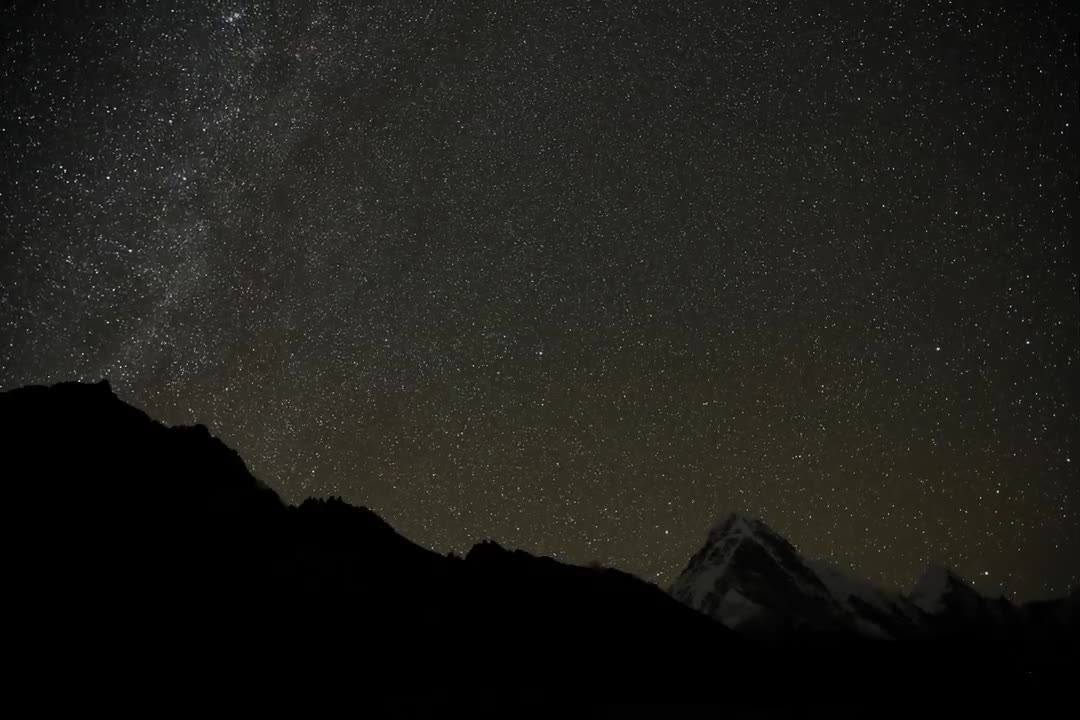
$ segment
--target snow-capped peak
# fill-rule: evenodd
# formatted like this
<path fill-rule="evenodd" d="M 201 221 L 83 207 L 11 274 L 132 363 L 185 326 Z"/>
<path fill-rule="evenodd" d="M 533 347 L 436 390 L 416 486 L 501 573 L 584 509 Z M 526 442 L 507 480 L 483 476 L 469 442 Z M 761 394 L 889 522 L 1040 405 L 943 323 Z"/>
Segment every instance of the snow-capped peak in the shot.
<path fill-rule="evenodd" d="M 759 519 L 744 513 L 727 512 L 718 516 L 710 527 L 705 545 L 692 558 L 671 588 L 672 596 L 733 628 L 742 629 L 793 626 L 824 630 L 855 630 L 867 636 L 889 638 L 908 633 L 921 620 L 922 612 L 899 593 L 886 591 L 867 581 L 850 576 L 825 562 L 805 560 L 791 544 Z"/>
<path fill-rule="evenodd" d="M 720 576 L 727 570 L 741 543 L 747 541 L 753 541 L 761 546 L 776 561 L 777 549 L 773 547 L 778 542 L 787 545 L 786 541 L 773 531 L 759 519 L 741 513 L 727 512 L 719 515 L 710 526 L 704 550 L 712 548 L 707 557 L 711 566 L 710 576 Z M 696 589 L 698 594 L 708 590 L 699 583 Z"/>
<path fill-rule="evenodd" d="M 715 533 L 729 533 L 736 532 L 751 533 L 755 531 L 772 532 L 760 519 L 744 513 L 734 512 L 723 512 L 718 515 L 710 525 L 709 535 L 711 536 Z"/>
<path fill-rule="evenodd" d="M 977 596 L 977 592 L 965 582 L 954 572 L 946 566 L 938 564 L 931 564 L 917 583 L 908 597 L 910 601 L 924 611 L 931 614 L 943 611 L 946 607 L 947 596 L 957 592 L 967 595 Z"/>
<path fill-rule="evenodd" d="M 832 618 L 843 612 L 832 599 L 827 588 L 788 542 L 759 519 L 740 513 L 724 513 L 717 517 L 710 528 L 705 545 L 694 556 L 672 586 L 671 592 L 677 599 L 733 627 L 783 622 L 794 617 L 797 623 L 821 627 L 831 626 Z"/>
<path fill-rule="evenodd" d="M 789 627 L 831 631 L 854 631 L 877 638 L 900 638 L 962 626 L 1015 623 L 1020 613 L 1006 598 L 987 599 L 947 567 L 931 565 L 908 596 L 846 573 L 824 561 L 804 560 L 791 544 L 759 519 L 743 513 L 726 512 L 718 516 L 710 526 L 705 544 L 692 558 L 669 590 L 676 599 L 732 628 L 742 630 L 781 630 Z"/>
<path fill-rule="evenodd" d="M 707 560 L 708 568 L 694 585 L 694 599 L 700 601 L 702 594 L 709 590 L 708 581 L 724 575 L 744 544 L 749 542 L 762 551 L 778 566 L 790 566 L 793 558 L 798 559 L 797 553 L 788 542 L 759 519 L 743 513 L 726 512 L 719 515 L 711 525 L 705 546 L 699 554 L 702 560 Z M 803 573 L 795 572 L 795 580 L 801 582 Z"/>

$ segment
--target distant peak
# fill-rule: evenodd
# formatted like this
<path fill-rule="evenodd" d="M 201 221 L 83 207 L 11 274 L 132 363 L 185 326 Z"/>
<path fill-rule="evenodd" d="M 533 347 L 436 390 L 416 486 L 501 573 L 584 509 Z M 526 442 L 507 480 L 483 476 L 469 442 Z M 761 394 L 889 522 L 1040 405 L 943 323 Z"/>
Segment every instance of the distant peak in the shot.
<path fill-rule="evenodd" d="M 716 527 L 736 522 L 744 522 L 748 523 L 759 522 L 759 519 L 747 513 L 735 511 L 726 511 L 718 514 L 712 523 L 712 527 Z"/>
<path fill-rule="evenodd" d="M 917 588 L 922 585 L 935 586 L 941 586 L 958 583 L 965 585 L 967 584 L 957 573 L 948 566 L 938 563 L 931 563 L 926 569 L 916 586 Z"/>
<path fill-rule="evenodd" d="M 723 512 L 715 518 L 710 527 L 709 534 L 710 538 L 717 538 L 735 534 L 744 535 L 764 534 L 777 535 L 770 527 L 759 518 L 742 512 Z"/>
<path fill-rule="evenodd" d="M 945 597 L 957 591 L 975 594 L 975 590 L 954 571 L 945 565 L 931 562 L 909 595 L 910 600 L 927 612 L 938 612 L 945 606 Z"/>

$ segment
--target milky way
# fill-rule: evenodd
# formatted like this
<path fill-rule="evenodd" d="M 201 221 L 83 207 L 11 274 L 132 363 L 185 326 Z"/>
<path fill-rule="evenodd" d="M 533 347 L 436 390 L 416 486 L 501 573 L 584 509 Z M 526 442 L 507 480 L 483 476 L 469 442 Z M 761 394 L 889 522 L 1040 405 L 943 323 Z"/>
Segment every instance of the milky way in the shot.
<path fill-rule="evenodd" d="M 1060 594 L 1080 580 L 1080 423 L 1077 273 L 1071 254 L 1077 163 L 1077 17 L 1062 4 L 1030 3 L 1004 11 L 953 3 L 808 4 L 606 3 L 114 3 L 61 15 L 25 1 L 2 10 L 0 138 L 0 376 L 3 386 L 108 377 L 120 396 L 168 423 L 206 423 L 288 500 L 332 494 L 373 508 L 410 538 L 440 551 L 462 551 L 483 538 L 581 563 L 600 560 L 664 584 L 682 567 L 719 511 L 743 510 L 763 518 L 809 556 L 826 557 L 893 586 L 908 586 L 928 561 L 945 561 L 984 590 L 1030 597 Z"/>

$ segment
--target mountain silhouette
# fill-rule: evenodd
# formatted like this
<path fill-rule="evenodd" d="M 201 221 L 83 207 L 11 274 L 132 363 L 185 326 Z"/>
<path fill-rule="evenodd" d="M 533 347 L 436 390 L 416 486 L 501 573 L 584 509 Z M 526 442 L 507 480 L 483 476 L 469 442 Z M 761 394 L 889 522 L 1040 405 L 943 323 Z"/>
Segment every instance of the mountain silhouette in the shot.
<path fill-rule="evenodd" d="M 824 705 L 856 708 L 886 693 L 905 701 L 934 696 L 993 703 L 1001 698 L 1046 699 L 1061 690 L 1074 667 L 1076 603 L 1039 606 L 1009 632 L 925 637 L 883 642 L 830 622 L 838 606 L 814 570 L 789 553 L 787 543 L 732 515 L 720 536 L 742 526 L 768 542 L 741 546 L 734 559 L 773 572 L 755 585 L 756 599 L 780 602 L 783 583 L 814 586 L 814 601 L 793 603 L 823 620 L 800 628 L 771 609 L 768 640 L 737 632 L 652 585 L 619 570 L 570 565 L 484 541 L 462 558 L 435 553 L 406 539 L 374 512 L 331 497 L 289 506 L 250 473 L 239 456 L 201 426 L 167 427 L 118 399 L 105 381 L 27 387 L 0 393 L 6 537 L 9 654 L 19 658 L 15 684 L 46 698 L 59 686 L 68 697 L 193 696 L 224 690 L 264 698 L 286 686 L 347 693 L 360 708 L 387 696 L 437 702 L 484 702 L 583 699 L 605 702 L 700 703 L 792 709 Z M 708 575 L 706 552 L 693 567 Z M 1042 628 L 1037 634 L 1020 631 L 1030 623 Z M 784 572 L 767 568 L 779 558 Z"/>

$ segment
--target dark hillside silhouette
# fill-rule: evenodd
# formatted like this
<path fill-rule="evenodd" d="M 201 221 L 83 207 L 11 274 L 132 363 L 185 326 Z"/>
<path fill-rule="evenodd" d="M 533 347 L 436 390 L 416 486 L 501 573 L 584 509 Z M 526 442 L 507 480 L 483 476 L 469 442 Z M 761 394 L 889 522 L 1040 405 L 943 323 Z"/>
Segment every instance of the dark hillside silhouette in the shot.
<path fill-rule="evenodd" d="M 927 638 L 904 643 L 880 643 L 845 634 L 790 634 L 758 640 L 733 632 L 678 602 L 658 588 L 618 570 L 573 566 L 484 542 L 461 558 L 439 555 L 407 540 L 373 512 L 332 498 L 289 506 L 250 474 L 240 457 L 202 427 L 167 427 L 120 401 L 105 382 L 24 388 L 0 394 L 7 556 L 8 636 L 24 682 L 121 693 L 166 691 L 193 694 L 221 685 L 273 691 L 275 683 L 348 691 L 361 706 L 366 698 L 385 695 L 425 699 L 541 699 L 581 697 L 610 701 L 676 701 L 785 706 L 858 703 L 888 692 L 899 701 L 935 694 L 980 702 L 1055 693 L 1074 661 L 1076 600 L 1034 608 L 1040 633 Z M 1035 666 L 1013 663 L 1017 642 L 1042 660 Z"/>

